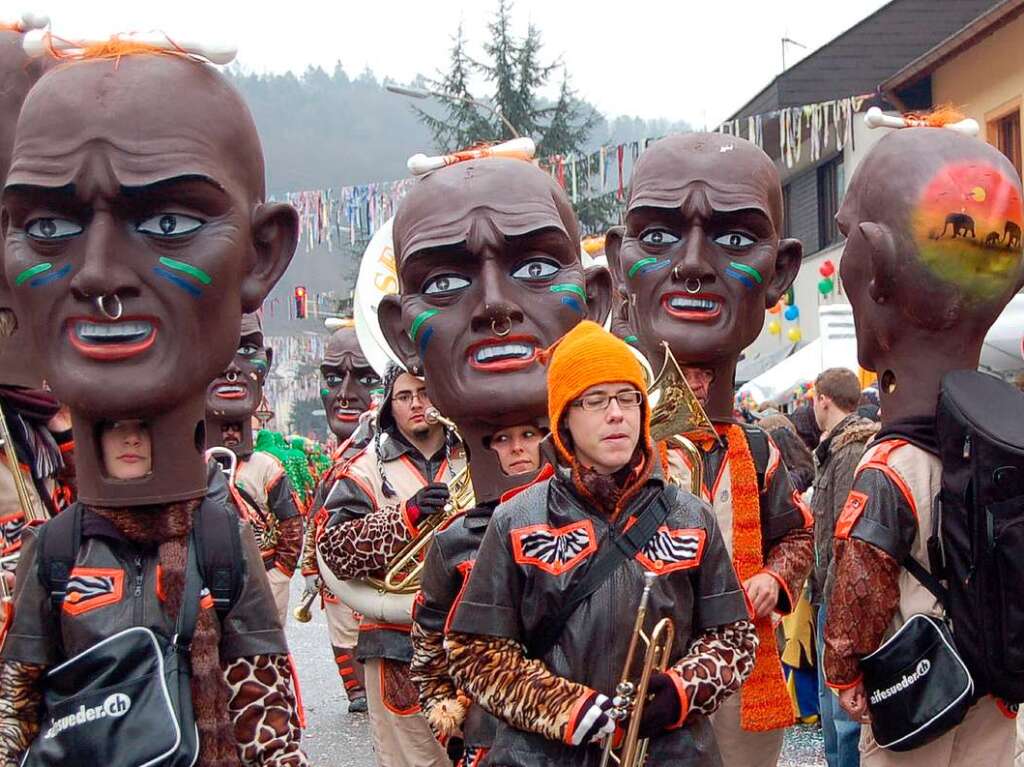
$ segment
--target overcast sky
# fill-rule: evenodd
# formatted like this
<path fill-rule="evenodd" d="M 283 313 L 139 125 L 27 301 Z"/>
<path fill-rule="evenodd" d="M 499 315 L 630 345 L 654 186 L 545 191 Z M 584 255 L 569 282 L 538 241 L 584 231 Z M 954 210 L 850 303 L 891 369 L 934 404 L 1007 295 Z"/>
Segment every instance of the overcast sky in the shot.
<path fill-rule="evenodd" d="M 698 2 L 691 0 L 628 0 L 624 2 L 561 0 L 514 0 L 513 15 L 518 34 L 531 22 L 542 31 L 546 58 L 562 58 L 579 93 L 608 116 L 623 114 L 652 118 L 685 119 L 695 126 L 716 125 L 772 80 L 781 71 L 781 39 L 786 36 L 808 47 L 808 51 L 787 45 L 787 64 L 825 43 L 885 4 L 885 0 L 745 0 Z M 239 63 L 250 71 L 300 71 L 313 64 L 331 71 L 338 60 L 353 77 L 368 67 L 379 76 L 406 82 L 418 73 L 431 75 L 445 65 L 453 34 L 461 21 L 473 50 L 477 50 L 497 5 L 496 0 L 334 0 L 300 0 L 277 4 L 231 0 L 39 0 L 35 5 L 16 0 L 3 11 L 28 9 L 50 13 L 55 34 L 64 37 L 155 29 L 177 34 L 235 41 L 239 48 Z"/>

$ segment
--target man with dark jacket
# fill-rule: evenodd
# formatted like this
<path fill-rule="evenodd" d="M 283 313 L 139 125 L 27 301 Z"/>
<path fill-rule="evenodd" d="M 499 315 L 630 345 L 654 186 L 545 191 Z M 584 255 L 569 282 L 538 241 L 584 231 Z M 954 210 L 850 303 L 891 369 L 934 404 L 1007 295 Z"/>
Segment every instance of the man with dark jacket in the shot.
<path fill-rule="evenodd" d="M 856 412 L 861 393 L 858 378 L 850 369 L 833 367 L 821 373 L 815 381 L 813 408 L 816 423 L 823 436 L 814 454 L 816 476 L 811 504 L 815 525 L 815 565 L 811 577 L 811 598 L 817 614 L 816 634 L 819 682 L 819 706 L 828 767 L 855 767 L 860 763 L 859 746 L 860 724 L 852 721 L 839 704 L 838 699 L 825 685 L 821 659 L 823 655 L 823 635 L 826 613 L 828 578 L 832 556 L 832 542 L 835 526 L 853 483 L 855 470 L 867 444 L 879 430 L 878 424 L 860 416 Z"/>

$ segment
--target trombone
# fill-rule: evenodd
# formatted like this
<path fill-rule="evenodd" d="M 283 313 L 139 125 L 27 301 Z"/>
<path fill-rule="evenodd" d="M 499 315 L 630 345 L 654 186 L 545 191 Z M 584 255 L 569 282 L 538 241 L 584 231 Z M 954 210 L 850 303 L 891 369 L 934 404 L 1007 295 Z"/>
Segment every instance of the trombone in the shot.
<path fill-rule="evenodd" d="M 380 590 L 388 593 L 407 594 L 418 591 L 427 548 L 431 542 L 435 531 L 453 516 L 474 506 L 475 496 L 467 463 L 449 482 L 450 500 L 446 503 L 442 513 L 430 515 L 420 524 L 420 532 L 401 549 L 390 562 L 383 579 L 367 578 L 366 581 Z M 439 423 L 452 430 L 462 442 L 455 423 L 443 416 L 436 408 L 430 407 L 425 412 L 425 418 L 430 425 Z"/>
<path fill-rule="evenodd" d="M 613 750 L 614 736 L 609 736 L 606 740 L 600 765 L 606 767 L 613 763 L 619 767 L 642 767 L 646 759 L 649 740 L 639 738 L 640 721 L 646 704 L 650 678 L 655 671 L 664 672 L 668 666 L 674 642 L 675 630 L 673 621 L 667 617 L 660 620 L 649 635 L 644 630 L 651 590 L 656 577 L 654 572 L 645 572 L 643 589 L 620 680 L 618 684 L 610 715 L 614 719 L 620 721 L 628 717 L 629 721 L 617 755 Z M 642 642 L 646 646 L 639 680 L 633 683 L 631 673 L 633 662 Z"/>

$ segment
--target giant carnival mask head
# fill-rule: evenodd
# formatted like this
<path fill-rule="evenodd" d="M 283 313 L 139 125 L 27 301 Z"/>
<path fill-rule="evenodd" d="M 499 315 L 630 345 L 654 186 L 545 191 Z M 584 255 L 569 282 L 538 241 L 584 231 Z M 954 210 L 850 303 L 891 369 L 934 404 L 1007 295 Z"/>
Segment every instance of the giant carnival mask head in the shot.
<path fill-rule="evenodd" d="M 263 400 L 263 386 L 273 358 L 273 350 L 265 345 L 260 317 L 257 313 L 248 313 L 242 316 L 239 343 L 233 359 L 226 369 L 208 385 L 206 396 L 207 446 L 224 446 L 233 450 L 240 456 L 249 455 L 253 449 L 252 429 L 251 425 L 253 416 Z"/>
<path fill-rule="evenodd" d="M 606 238 L 606 251 L 613 271 L 621 276 L 627 293 L 630 323 L 641 348 L 657 369 L 664 355 L 661 343 L 666 341 L 712 419 L 731 416 L 735 367 L 741 352 L 756 339 L 763 325 L 765 309 L 775 304 L 796 278 L 803 251 L 797 240 L 780 239 L 783 222 L 782 193 L 778 173 L 770 158 L 754 144 L 734 136 L 695 133 L 668 137 L 652 144 L 638 160 L 633 171 L 624 229 L 611 229 Z"/>
<path fill-rule="evenodd" d="M 320 368 L 322 380 L 321 396 L 325 409 L 330 430 L 341 440 L 347 439 L 358 427 L 361 414 L 370 408 L 373 390 L 381 388 L 381 380 L 365 357 L 353 327 L 344 327 L 335 331 L 328 341 Z"/>
<path fill-rule="evenodd" d="M 231 84 L 212 67 L 180 55 L 126 52 L 118 57 L 70 61 L 47 72 L 26 97 L 18 124 L 10 171 L 3 194 L 3 230 L 6 241 L 5 272 L 19 318 L 31 332 L 43 372 L 58 398 L 70 406 L 74 423 L 80 499 L 90 503 L 127 506 L 199 497 L 206 491 L 204 405 L 207 384 L 223 371 L 238 347 L 241 313 L 255 311 L 289 264 L 297 239 L 297 215 L 289 205 L 265 203 L 262 149 L 250 113 Z M 140 480 L 120 481 L 104 476 L 97 438 L 105 422 L 140 418 L 150 430 L 153 445 L 152 472 Z"/>
<path fill-rule="evenodd" d="M 567 196 L 549 175 L 524 160 L 493 158 L 460 162 L 421 177 L 400 205 L 394 221 L 394 245 L 400 295 L 386 296 L 379 305 L 380 324 L 390 345 L 408 368 L 425 370 L 431 402 L 458 425 L 470 447 L 474 486 L 481 501 L 508 485 L 493 452 L 482 447 L 484 439 L 501 426 L 542 422 L 546 415 L 546 376 L 538 354 L 584 318 L 603 322 L 610 308 L 611 279 L 605 268 L 582 268 L 577 223 Z"/>
<path fill-rule="evenodd" d="M 840 230 L 847 238 L 839 271 L 854 312 L 860 365 L 879 374 L 883 418 L 889 421 L 906 415 L 933 414 L 941 376 L 947 370 L 977 367 L 985 333 L 1024 281 L 1021 233 L 1024 222 L 1020 180 L 1010 161 L 994 147 L 946 128 L 902 129 L 884 137 L 858 166 L 836 219 Z"/>
<path fill-rule="evenodd" d="M 0 186 L 8 173 L 17 119 L 24 99 L 33 84 L 43 72 L 45 61 L 29 59 L 22 47 L 23 34 L 16 24 L 8 28 L 0 24 Z M 0 385 L 38 387 L 42 379 L 35 369 L 34 354 L 29 343 L 30 335 L 24 326 L 18 324 L 13 308 L 13 299 L 8 285 L 0 273 Z M 3 261 L 4 245 L 0 237 L 0 265 Z"/>

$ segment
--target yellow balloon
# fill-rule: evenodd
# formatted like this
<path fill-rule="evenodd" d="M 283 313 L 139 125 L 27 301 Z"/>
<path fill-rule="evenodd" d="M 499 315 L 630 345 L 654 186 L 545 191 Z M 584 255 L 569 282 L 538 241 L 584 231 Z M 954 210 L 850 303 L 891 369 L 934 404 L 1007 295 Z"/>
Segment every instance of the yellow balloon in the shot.
<path fill-rule="evenodd" d="M 802 333 L 800 329 L 796 327 L 793 327 L 788 330 L 787 335 L 789 340 L 795 343 L 800 341 L 802 337 Z"/>
<path fill-rule="evenodd" d="M 779 335 L 781 331 L 781 324 L 777 321 L 773 320 L 768 323 L 767 329 L 769 333 L 773 335 Z"/>

